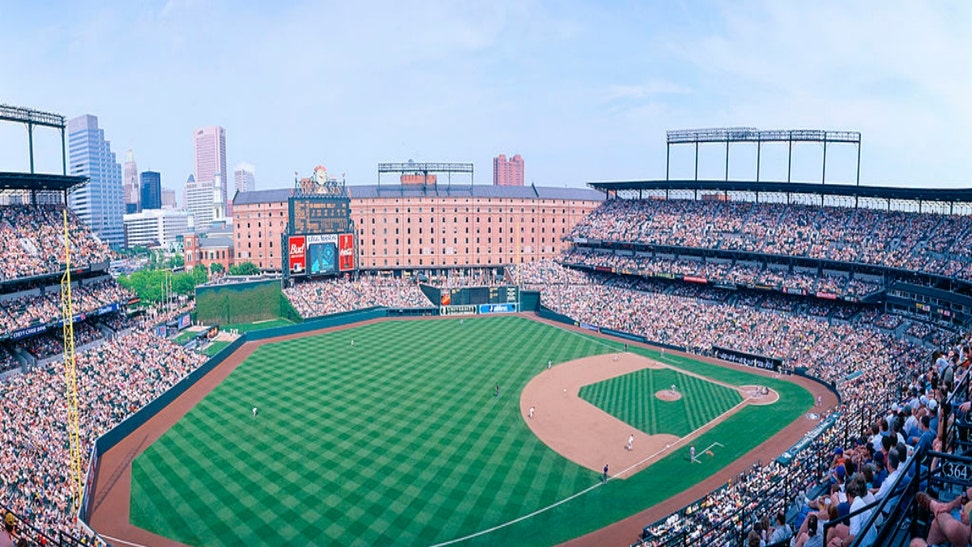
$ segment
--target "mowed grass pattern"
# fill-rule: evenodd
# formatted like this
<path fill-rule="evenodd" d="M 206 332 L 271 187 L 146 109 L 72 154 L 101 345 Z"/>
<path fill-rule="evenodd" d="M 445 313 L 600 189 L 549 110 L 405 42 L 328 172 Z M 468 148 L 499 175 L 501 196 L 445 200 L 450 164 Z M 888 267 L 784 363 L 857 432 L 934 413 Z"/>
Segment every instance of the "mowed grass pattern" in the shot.
<path fill-rule="evenodd" d="M 697 377 L 666 368 L 662 369 L 645 369 L 582 387 L 580 391 L 580 397 L 637 429 L 649 434 L 665 433 L 683 437 L 724 413 L 743 400 L 738 391 Z M 670 389 L 674 384 L 682 397 L 675 401 L 662 401 L 655 396 L 656 392 Z"/>
<path fill-rule="evenodd" d="M 560 500 L 597 482 L 596 474 L 569 462 L 543 445 L 525 426 L 517 402 L 524 385 L 544 368 L 549 358 L 557 363 L 614 350 L 603 342 L 518 317 L 441 321 L 388 321 L 346 330 L 262 346 L 190 412 L 133 462 L 131 512 L 132 524 L 191 545 L 391 545 L 430 544 L 470 534 L 513 519 Z M 493 397 L 496 383 L 502 388 L 500 398 Z"/>

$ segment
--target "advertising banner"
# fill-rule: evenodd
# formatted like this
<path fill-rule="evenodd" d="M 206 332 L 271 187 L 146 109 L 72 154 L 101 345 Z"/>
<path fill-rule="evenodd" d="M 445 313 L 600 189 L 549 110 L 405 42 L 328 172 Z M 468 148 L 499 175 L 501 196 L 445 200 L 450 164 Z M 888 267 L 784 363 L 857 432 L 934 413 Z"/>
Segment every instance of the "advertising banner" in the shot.
<path fill-rule="evenodd" d="M 177 325 L 180 331 L 181 330 L 191 326 L 191 317 L 189 313 L 181 315 L 177 320 Z"/>
<path fill-rule="evenodd" d="M 782 359 L 744 352 L 713 345 L 712 352 L 715 357 L 728 361 L 752 367 L 775 371 L 779 371 L 783 364 Z"/>
<path fill-rule="evenodd" d="M 504 313 L 515 313 L 517 310 L 517 303 L 506 303 L 504 304 L 483 304 L 479 305 L 479 314 Z"/>
<path fill-rule="evenodd" d="M 354 256 L 354 238 L 353 234 L 341 234 L 338 238 L 339 270 L 343 272 L 353 270 L 355 269 Z"/>
<path fill-rule="evenodd" d="M 305 236 L 289 236 L 289 268 L 292 275 L 304 275 L 306 272 L 306 247 Z"/>

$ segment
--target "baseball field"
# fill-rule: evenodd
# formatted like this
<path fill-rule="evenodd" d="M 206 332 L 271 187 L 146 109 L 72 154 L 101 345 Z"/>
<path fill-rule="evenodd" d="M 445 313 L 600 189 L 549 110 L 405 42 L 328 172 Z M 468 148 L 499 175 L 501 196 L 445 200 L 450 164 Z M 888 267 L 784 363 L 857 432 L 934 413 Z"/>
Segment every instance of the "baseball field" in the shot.
<path fill-rule="evenodd" d="M 786 381 L 633 346 L 628 355 L 663 363 L 664 368 L 640 370 L 580 388 L 580 397 L 644 434 L 693 435 L 695 445 L 720 447 L 693 463 L 683 450 L 672 450 L 630 476 L 601 483 L 600 474 L 551 449 L 529 426 L 520 395 L 530 381 L 546 372 L 548 360 L 556 367 L 599 355 L 616 355 L 625 344 L 513 316 L 458 320 L 390 320 L 262 345 L 131 463 L 130 524 L 189 545 L 283 544 L 320 545 L 556 544 L 616 522 L 705 480 L 803 415 L 814 401 L 805 388 Z M 734 387 L 756 384 L 772 389 L 780 398 L 769 406 L 745 406 Z M 656 401 L 651 395 L 679 383 L 678 401 Z M 624 439 L 618 439 L 617 451 L 624 452 Z"/>

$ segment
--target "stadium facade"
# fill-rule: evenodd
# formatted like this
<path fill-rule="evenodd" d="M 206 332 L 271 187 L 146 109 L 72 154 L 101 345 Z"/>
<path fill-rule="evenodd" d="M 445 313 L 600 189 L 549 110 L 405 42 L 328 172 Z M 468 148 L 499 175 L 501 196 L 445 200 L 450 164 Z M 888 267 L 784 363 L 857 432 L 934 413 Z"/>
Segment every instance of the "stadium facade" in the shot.
<path fill-rule="evenodd" d="M 360 185 L 346 187 L 351 201 L 351 214 L 358 240 L 358 264 L 361 269 L 402 270 L 499 266 L 555 258 L 566 248 L 565 238 L 576 223 L 601 204 L 602 194 L 593 190 L 528 186 L 522 187 L 477 185 L 464 186 Z M 238 193 L 233 202 L 233 237 L 236 260 L 252 262 L 263 270 L 281 271 L 280 238 L 288 223 L 288 200 L 293 194 L 292 188 Z"/>

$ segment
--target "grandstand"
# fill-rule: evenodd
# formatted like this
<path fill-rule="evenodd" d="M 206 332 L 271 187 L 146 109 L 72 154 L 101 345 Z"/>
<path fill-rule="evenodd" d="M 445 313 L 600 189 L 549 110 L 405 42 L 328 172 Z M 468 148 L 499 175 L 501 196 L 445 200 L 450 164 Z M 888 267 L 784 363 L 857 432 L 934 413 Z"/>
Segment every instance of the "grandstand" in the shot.
<path fill-rule="evenodd" d="M 0 457 L 3 469 L 0 508 L 14 516 L 18 538 L 30 545 L 77 545 L 87 536 L 97 542 L 92 533 L 76 526 L 76 510 L 71 495 L 68 459 L 69 431 L 62 366 L 63 340 L 62 278 L 66 272 L 64 214 L 68 194 L 88 181 L 83 177 L 49 174 L 0 172 L 0 381 L 0 403 L 6 422 Z M 136 298 L 109 275 L 110 249 L 68 209 L 67 236 L 71 251 L 70 267 L 72 316 L 80 399 L 80 451 L 86 455 L 94 438 L 161 393 L 202 359 L 136 330 L 126 315 L 127 304 Z M 0 108 L 0 120 L 27 124 L 31 132 L 34 126 L 61 128 L 63 140 L 64 117 L 22 108 L 4 106 Z M 30 164 L 35 164 L 31 145 Z"/>
<path fill-rule="evenodd" d="M 907 545 L 913 536 L 937 539 L 929 502 L 915 494 L 923 488 L 942 501 L 955 500 L 970 483 L 969 389 L 972 256 L 966 248 L 972 192 L 792 183 L 664 180 L 589 184 L 609 198 L 569 233 L 571 248 L 556 260 L 521 264 L 496 274 L 431 280 L 443 288 L 512 284 L 540 292 L 538 314 L 568 319 L 604 332 L 623 333 L 654 347 L 750 362 L 757 357 L 779 365 L 775 372 L 815 377 L 839 395 L 838 408 L 810 408 L 806 417 L 817 426 L 773 461 L 745 461 L 746 471 L 727 475 L 714 491 L 693 491 L 695 501 L 647 508 L 637 516 L 638 524 L 620 523 L 576 540 L 583 544 L 632 545 L 740 545 L 752 534 L 775 546 L 790 545 L 781 534 L 788 527 L 796 539 L 809 534 L 807 514 L 821 518 L 818 535 L 848 538 L 842 545 Z M 63 379 L 56 366 L 63 350 L 58 285 L 62 274 L 60 221 L 67 191 L 85 181 L 76 177 L 0 173 L 8 204 L 0 207 L 0 368 L 3 411 L 8 420 L 0 461 L 4 470 L 0 506 L 16 515 L 20 535 L 33 544 L 78 544 L 82 535 L 103 542 L 72 510 L 68 486 Z M 89 229 L 72 216 L 71 229 L 74 326 L 78 350 L 81 440 L 85 453 L 116 426 L 204 366 L 205 359 L 155 335 L 155 326 L 185 314 L 181 309 L 138 325 L 124 313 L 133 296 L 114 282 L 107 269 L 112 253 Z M 432 315 L 442 310 L 418 286 L 419 270 L 397 279 L 372 271 L 305 281 L 283 289 L 291 304 L 304 319 L 386 308 L 400 315 Z M 842 512 L 829 514 L 824 499 Z M 771 521 L 781 513 L 786 526 Z"/>
<path fill-rule="evenodd" d="M 969 234 L 968 212 L 970 193 L 966 190 L 926 190 L 830 185 L 696 181 L 633 181 L 589 184 L 611 198 L 575 227 L 570 236 L 575 246 L 560 261 L 571 269 L 559 271 L 556 264 L 526 266 L 528 286 L 544 287 L 543 305 L 582 322 L 642 335 L 660 344 L 681 346 L 698 353 L 712 353 L 717 344 L 782 359 L 786 367 L 821 378 L 838 388 L 843 404 L 832 429 L 778 462 L 754 465 L 753 470 L 674 513 L 646 523 L 637 545 L 661 545 L 742 543 L 751 530 L 760 535 L 759 517 L 786 513 L 794 530 L 806 533 L 804 495 L 815 490 L 828 495 L 836 463 L 828 457 L 838 448 L 855 455 L 853 461 L 840 461 L 848 479 L 875 456 L 862 448 L 881 438 L 881 421 L 891 422 L 890 431 L 905 430 L 899 465 L 910 475 L 895 478 L 897 496 L 866 496 L 855 507 L 854 532 L 843 545 L 908 544 L 908 523 L 918 535 L 929 529 L 928 517 L 913 501 L 918 484 L 935 483 L 947 500 L 969 484 L 958 480 L 964 451 L 965 413 L 947 414 L 968 398 L 965 389 L 943 389 L 941 377 L 950 366 L 962 372 L 954 382 L 964 382 L 971 355 L 968 343 L 970 278 L 970 263 L 964 244 Z M 899 412 L 909 402 L 911 416 L 929 415 L 939 461 L 952 463 L 927 473 L 931 441 L 918 445 L 921 434 L 915 420 Z M 821 534 L 848 534 L 846 515 L 821 517 Z M 935 362 L 928 357 L 937 348 L 947 356 Z M 769 527 L 763 526 L 763 544 L 769 544 Z M 605 302 L 625 302 L 620 309 Z"/>

